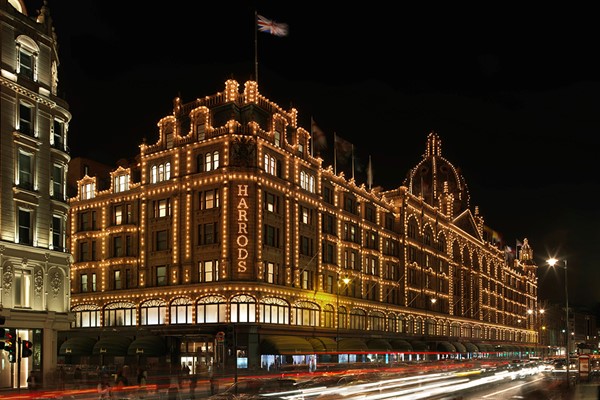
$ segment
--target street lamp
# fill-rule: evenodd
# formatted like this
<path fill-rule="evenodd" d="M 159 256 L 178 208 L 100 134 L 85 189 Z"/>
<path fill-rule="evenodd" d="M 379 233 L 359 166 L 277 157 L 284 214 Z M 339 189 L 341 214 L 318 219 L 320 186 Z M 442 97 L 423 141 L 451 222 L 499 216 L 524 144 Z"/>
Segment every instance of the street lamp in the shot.
<path fill-rule="evenodd" d="M 340 290 L 342 283 L 347 287 L 351 280 L 348 276 L 344 276 L 341 281 L 338 273 L 337 290 L 336 303 L 337 321 L 336 344 L 336 351 L 338 359 L 339 364 L 339 343 L 340 339 L 339 335 L 340 327 L 340 315 L 339 304 Z"/>
<path fill-rule="evenodd" d="M 563 260 L 564 266 L 565 278 L 564 276 L 565 298 L 565 307 L 566 311 L 565 318 L 566 330 L 565 328 L 566 352 L 566 366 L 567 384 L 568 388 L 570 384 L 569 378 L 570 368 L 570 348 L 569 325 L 569 314 L 568 291 L 568 286 L 567 263 L 567 259 Z M 560 261 L 555 258 L 551 258 L 546 261 L 552 268 Z"/>

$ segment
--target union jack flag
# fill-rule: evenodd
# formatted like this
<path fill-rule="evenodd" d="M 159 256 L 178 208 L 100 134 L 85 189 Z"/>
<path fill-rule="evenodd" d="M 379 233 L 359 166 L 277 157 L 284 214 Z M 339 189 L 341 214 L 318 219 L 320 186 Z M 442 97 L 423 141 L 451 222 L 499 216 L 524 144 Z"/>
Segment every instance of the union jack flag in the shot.
<path fill-rule="evenodd" d="M 264 32 L 269 33 L 276 36 L 287 36 L 288 32 L 288 25 L 284 23 L 279 23 L 266 18 L 260 15 L 257 15 L 257 23 L 259 32 Z"/>

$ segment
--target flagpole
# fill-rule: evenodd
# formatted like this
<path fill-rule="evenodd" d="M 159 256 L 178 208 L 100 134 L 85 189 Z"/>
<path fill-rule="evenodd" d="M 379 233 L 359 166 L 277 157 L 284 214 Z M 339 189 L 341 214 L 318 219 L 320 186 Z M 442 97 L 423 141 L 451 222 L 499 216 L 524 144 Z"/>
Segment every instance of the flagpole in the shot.
<path fill-rule="evenodd" d="M 369 160 L 367 170 L 367 177 L 368 189 L 371 190 L 373 177 L 372 174 L 373 174 L 372 170 L 372 166 L 371 155 L 369 155 Z"/>
<path fill-rule="evenodd" d="M 337 143 L 336 134 L 334 131 L 334 175 L 337 175 Z"/>
<path fill-rule="evenodd" d="M 354 169 L 355 165 L 354 154 L 354 147 L 352 143 L 351 145 L 351 155 L 352 173 L 352 178 L 354 181 L 355 177 L 355 173 Z"/>
<path fill-rule="evenodd" d="M 254 16 L 255 27 L 254 31 L 255 35 L 254 36 L 254 54 L 255 74 L 255 81 L 258 85 L 258 65 L 257 52 L 258 32 L 258 22 L 257 24 L 258 18 L 257 12 L 255 9 Z"/>
<path fill-rule="evenodd" d="M 314 127 L 314 121 L 312 115 L 311 118 L 311 136 L 310 140 L 311 144 L 310 153 L 311 151 L 311 157 L 314 157 L 314 131 L 313 133 Z"/>

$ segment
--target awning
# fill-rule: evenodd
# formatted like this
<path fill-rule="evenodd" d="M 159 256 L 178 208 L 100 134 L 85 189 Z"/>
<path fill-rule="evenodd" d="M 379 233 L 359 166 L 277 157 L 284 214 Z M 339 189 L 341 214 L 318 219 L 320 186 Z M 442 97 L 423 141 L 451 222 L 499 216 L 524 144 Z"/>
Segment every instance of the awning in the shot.
<path fill-rule="evenodd" d="M 390 344 L 387 340 L 378 338 L 379 339 L 371 339 L 367 341 L 367 346 L 369 350 L 380 351 L 388 351 L 392 349 L 392 348 Z"/>
<path fill-rule="evenodd" d="M 314 351 L 319 352 L 329 352 L 336 351 L 337 347 L 337 343 L 333 338 L 323 337 L 310 337 L 305 339 L 312 345 Z"/>
<path fill-rule="evenodd" d="M 460 342 L 454 341 L 456 342 L 451 342 L 454 347 L 455 347 L 457 352 L 462 353 L 466 353 L 467 351 L 465 345 Z"/>
<path fill-rule="evenodd" d="M 429 346 L 426 342 L 420 341 L 412 341 L 411 343 L 413 350 L 414 351 L 418 352 L 429 351 Z"/>
<path fill-rule="evenodd" d="M 398 350 L 404 352 L 409 352 L 413 350 L 412 345 L 408 342 L 404 340 L 399 339 L 395 339 L 390 341 L 393 350 Z"/>
<path fill-rule="evenodd" d="M 126 356 L 128 353 L 128 348 L 131 342 L 129 338 L 125 336 L 106 336 L 108 337 L 103 337 L 94 345 L 93 350 L 93 355 L 118 356 Z"/>
<path fill-rule="evenodd" d="M 89 337 L 74 337 L 69 339 L 62 343 L 59 350 L 59 355 L 72 356 L 88 356 L 92 355 L 93 350 L 96 339 Z"/>
<path fill-rule="evenodd" d="M 479 348 L 480 352 L 494 352 L 495 350 L 494 346 L 490 344 L 482 343 L 478 343 L 477 346 Z"/>
<path fill-rule="evenodd" d="M 369 349 L 366 343 L 360 339 L 354 338 L 345 338 L 339 340 L 339 351 L 352 352 L 357 352 L 368 351 Z"/>
<path fill-rule="evenodd" d="M 440 341 L 442 342 L 438 342 L 436 347 L 437 349 L 437 351 L 446 352 L 456 352 L 456 349 L 454 345 L 447 341 Z"/>
<path fill-rule="evenodd" d="M 259 350 L 262 355 L 272 355 L 295 354 L 313 354 L 315 350 L 311 344 L 305 338 L 294 336 L 290 336 L 268 335 L 266 336 L 262 336 L 260 341 Z"/>
<path fill-rule="evenodd" d="M 463 342 L 467 352 L 471 353 L 475 353 L 479 352 L 479 348 L 474 344 L 470 342 Z"/>
<path fill-rule="evenodd" d="M 159 336 L 149 335 L 147 336 L 141 336 L 134 340 L 128 347 L 127 354 L 130 355 L 134 355 L 156 357 L 164 356 L 166 353 L 166 345 L 164 339 Z"/>

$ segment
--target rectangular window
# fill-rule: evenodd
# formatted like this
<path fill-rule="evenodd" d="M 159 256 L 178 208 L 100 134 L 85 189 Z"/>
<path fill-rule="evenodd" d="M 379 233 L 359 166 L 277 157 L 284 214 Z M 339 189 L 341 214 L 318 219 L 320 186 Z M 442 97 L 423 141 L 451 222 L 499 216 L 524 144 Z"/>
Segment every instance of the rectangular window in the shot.
<path fill-rule="evenodd" d="M 269 225 L 265 225 L 264 232 L 264 244 L 270 246 L 275 247 L 279 247 L 279 239 L 278 235 L 279 231 L 278 229 L 274 227 Z"/>
<path fill-rule="evenodd" d="M 32 275 L 30 270 L 20 269 L 15 269 L 15 276 L 14 299 L 14 303 L 15 307 L 27 308 L 31 308 L 32 284 L 33 284 Z"/>
<path fill-rule="evenodd" d="M 157 218 L 165 217 L 171 215 L 170 200 L 171 199 L 160 199 L 162 200 L 155 201 L 154 213 L 154 217 Z"/>
<path fill-rule="evenodd" d="M 53 146 L 56 148 L 63 149 L 64 147 L 63 142 L 64 144 L 63 136 L 64 138 L 64 124 L 63 122 L 58 120 L 54 120 L 53 125 Z"/>
<path fill-rule="evenodd" d="M 52 175 L 52 198 L 60 200 L 64 200 L 64 180 L 63 167 L 59 165 L 54 165 Z"/>
<path fill-rule="evenodd" d="M 92 289 L 91 287 L 92 292 L 98 291 L 97 290 L 97 284 L 96 273 L 92 273 Z"/>
<path fill-rule="evenodd" d="M 159 286 L 166 286 L 168 282 L 167 279 L 167 267 L 165 266 L 157 266 L 156 269 L 156 285 Z"/>
<path fill-rule="evenodd" d="M 276 264 L 275 264 L 271 262 L 265 262 L 265 282 L 274 284 L 278 283 L 278 281 L 277 272 L 278 272 Z"/>
<path fill-rule="evenodd" d="M 115 270 L 114 273 L 114 288 L 115 290 L 122 289 L 121 271 L 119 270 Z"/>
<path fill-rule="evenodd" d="M 21 46 L 19 49 L 19 74 L 28 78 L 32 80 L 34 79 L 34 66 L 35 58 L 33 54 Z"/>
<path fill-rule="evenodd" d="M 168 248 L 168 234 L 167 230 L 163 230 L 161 231 L 157 231 L 156 234 L 156 251 L 160 251 L 167 250 Z"/>
<path fill-rule="evenodd" d="M 129 179 L 129 175 L 120 175 L 115 177 L 114 185 L 114 189 L 115 193 L 123 192 L 124 191 L 128 190 Z"/>
<path fill-rule="evenodd" d="M 122 238 L 121 236 L 117 236 L 113 238 L 113 257 L 122 257 L 123 255 L 123 247 Z"/>
<path fill-rule="evenodd" d="M 131 234 L 126 236 L 125 252 L 125 256 L 132 256 L 133 254 L 133 242 Z"/>
<path fill-rule="evenodd" d="M 312 279 L 312 271 L 304 270 L 303 269 L 301 276 L 301 285 L 302 289 L 307 289 L 309 290 L 313 288 Z"/>
<path fill-rule="evenodd" d="M 314 255 L 313 254 L 313 243 L 312 239 L 309 238 L 304 236 L 301 236 L 300 243 L 300 254 L 310 256 Z"/>
<path fill-rule="evenodd" d="M 18 166 L 19 176 L 18 186 L 29 190 L 33 190 L 33 155 L 22 152 L 19 152 Z"/>
<path fill-rule="evenodd" d="M 327 186 L 324 186 L 323 189 L 323 199 L 326 203 L 331 204 L 333 204 L 333 189 Z"/>
<path fill-rule="evenodd" d="M 53 249 L 56 250 L 62 251 L 64 246 L 63 245 L 63 236 L 62 221 L 63 221 L 62 217 L 53 215 L 52 220 L 52 241 Z"/>
<path fill-rule="evenodd" d="M 199 282 L 209 282 L 218 281 L 218 260 L 210 260 L 208 261 L 200 261 L 198 265 L 199 265 Z"/>
<path fill-rule="evenodd" d="M 213 189 L 215 190 L 210 190 L 199 193 L 200 199 L 200 209 L 205 210 L 216 208 L 220 208 L 220 193 L 218 189 Z"/>
<path fill-rule="evenodd" d="M 215 223 L 206 223 L 208 224 L 204 224 L 204 229 L 203 233 L 204 239 L 204 244 L 213 244 L 217 243 L 216 240 L 216 234 L 217 224 Z"/>
<path fill-rule="evenodd" d="M 132 224 L 133 222 L 133 212 L 132 208 L 133 208 L 131 204 L 127 204 L 126 207 L 126 224 Z"/>
<path fill-rule="evenodd" d="M 328 213 L 324 213 L 326 214 L 323 214 L 323 232 L 329 234 L 336 235 L 336 220 L 334 215 Z"/>
<path fill-rule="evenodd" d="M 332 243 L 328 242 L 323 242 L 322 261 L 326 263 L 333 264 L 335 259 L 334 257 L 335 251 L 335 247 Z"/>
<path fill-rule="evenodd" d="M 80 288 L 80 292 L 87 292 L 88 290 L 88 275 L 86 274 L 82 274 L 80 277 L 80 284 L 81 284 Z"/>
<path fill-rule="evenodd" d="M 123 224 L 123 206 L 121 205 L 116 205 L 113 212 L 114 214 L 114 222 L 113 220 L 114 225 L 119 225 Z"/>
<path fill-rule="evenodd" d="M 97 259 L 97 245 L 96 240 L 93 240 L 91 243 L 91 259 L 92 261 L 96 261 Z"/>
<path fill-rule="evenodd" d="M 18 213 L 19 235 L 18 242 L 22 244 L 32 244 L 32 215 L 31 211 L 27 210 L 19 209 Z"/>
<path fill-rule="evenodd" d="M 29 135 L 33 134 L 33 124 L 32 117 L 33 113 L 32 111 L 32 107 L 23 103 L 19 103 L 19 132 Z"/>
<path fill-rule="evenodd" d="M 84 184 L 81 190 L 83 200 L 85 200 L 94 198 L 95 194 L 95 184 L 89 183 L 88 184 Z"/>
<path fill-rule="evenodd" d="M 277 196 L 271 193 L 266 192 L 265 195 L 265 210 L 270 212 L 277 213 L 278 213 L 278 210 L 279 200 Z"/>
<path fill-rule="evenodd" d="M 309 225 L 312 223 L 312 210 L 302 206 L 300 206 L 300 219 L 301 223 Z"/>
<path fill-rule="evenodd" d="M 78 246 L 78 261 L 81 262 L 88 261 L 88 246 L 87 242 L 80 242 Z"/>

